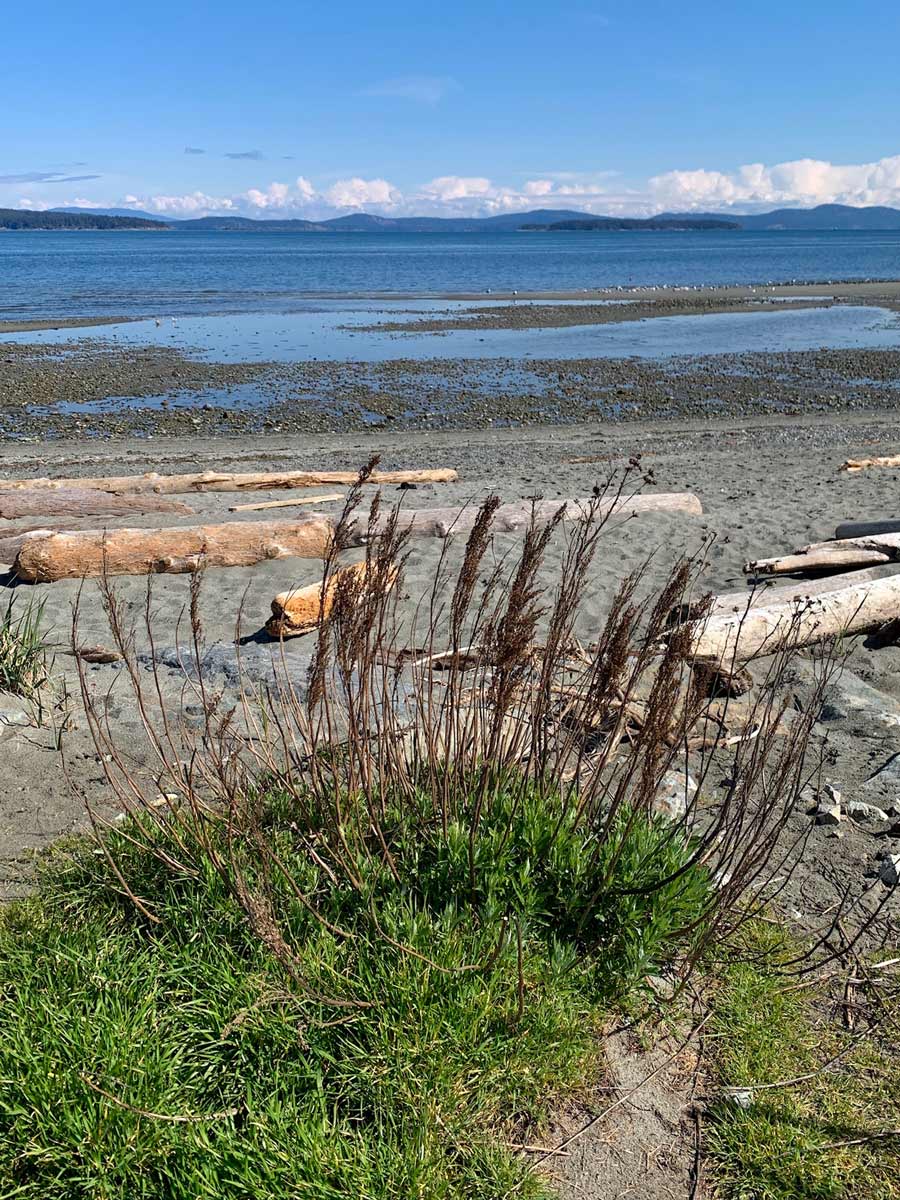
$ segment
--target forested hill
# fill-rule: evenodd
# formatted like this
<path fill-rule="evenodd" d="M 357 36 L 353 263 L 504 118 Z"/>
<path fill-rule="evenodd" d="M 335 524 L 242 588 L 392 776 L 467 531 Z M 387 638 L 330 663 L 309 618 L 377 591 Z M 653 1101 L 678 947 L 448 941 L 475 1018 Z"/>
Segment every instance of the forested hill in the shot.
<path fill-rule="evenodd" d="M 160 230 L 168 228 L 165 222 L 132 217 L 114 217 L 89 212 L 71 213 L 9 209 L 0 209 L 0 230 L 124 230 L 133 229 Z"/>

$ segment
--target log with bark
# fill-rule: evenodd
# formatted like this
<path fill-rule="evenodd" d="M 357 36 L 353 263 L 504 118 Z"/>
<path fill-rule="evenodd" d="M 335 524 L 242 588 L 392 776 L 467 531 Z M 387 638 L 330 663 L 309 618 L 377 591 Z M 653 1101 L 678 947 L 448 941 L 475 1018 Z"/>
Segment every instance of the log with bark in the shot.
<path fill-rule="evenodd" d="M 840 466 L 839 470 L 851 473 L 855 473 L 873 467 L 900 468 L 900 455 L 891 455 L 857 459 L 848 459 Z"/>
<path fill-rule="evenodd" d="M 900 613 L 900 574 L 820 593 L 804 601 L 783 602 L 749 610 L 743 614 L 716 616 L 696 622 L 690 659 L 718 664 L 728 671 L 735 662 L 742 662 L 788 648 L 812 645 L 833 637 L 870 632 L 897 618 Z"/>
<path fill-rule="evenodd" d="M 794 554 L 775 558 L 751 561 L 744 566 L 747 574 L 792 574 L 810 571 L 836 571 L 848 567 L 871 567 L 879 564 L 900 561 L 900 533 L 885 533 L 864 537 L 843 539 L 811 544 L 802 548 Z"/>
<path fill-rule="evenodd" d="M 311 516 L 301 521 L 234 522 L 225 524 L 161 529 L 113 529 L 105 531 L 34 533 L 24 535 L 14 563 L 14 571 L 24 582 L 48 582 L 64 579 L 109 575 L 192 572 L 203 566 L 249 566 L 265 560 L 291 556 L 315 558 L 328 554 L 334 533 L 333 522 L 324 516 Z"/>
<path fill-rule="evenodd" d="M 194 511 L 185 504 L 152 494 L 134 495 L 120 495 L 79 487 L 60 488 L 50 490 L 38 487 L 18 489 L 7 493 L 0 493 L 0 518 L 13 519 L 28 516 L 59 516 L 71 518 L 128 513 L 158 512 L 190 516 Z"/>
<path fill-rule="evenodd" d="M 492 532 L 518 532 L 527 528 L 533 518 L 537 525 L 546 525 L 564 505 L 566 520 L 585 520 L 592 514 L 596 516 L 606 515 L 613 511 L 619 516 L 652 512 L 676 512 L 693 515 L 702 515 L 702 504 L 696 495 L 689 493 L 656 493 L 615 500 L 588 498 L 524 501 L 501 505 L 495 512 L 491 526 Z M 464 507 L 400 511 L 399 528 L 415 536 L 431 536 L 442 538 L 472 531 L 479 512 L 479 505 L 474 503 Z M 364 535 L 365 518 L 360 516 L 355 527 L 360 536 Z M 387 513 L 381 519 L 376 531 L 383 529 L 390 518 Z"/>
<path fill-rule="evenodd" d="M 289 638 L 309 633 L 315 630 L 321 620 L 327 618 L 331 611 L 339 588 L 343 586 L 374 586 L 384 590 L 392 587 L 397 577 L 396 569 L 386 573 L 376 569 L 377 577 L 370 578 L 368 564 L 364 562 L 334 571 L 329 577 L 327 584 L 323 581 L 304 587 L 280 593 L 273 600 L 271 606 L 272 614 L 265 626 L 266 633 L 272 638 Z"/>
<path fill-rule="evenodd" d="M 227 492 L 291 489 L 334 485 L 351 486 L 357 481 L 358 471 L 298 471 L 259 473 L 235 473 L 207 471 L 193 474 L 163 475 L 152 473 L 137 476 L 91 477 L 80 479 L 58 479 L 42 478 L 19 480 L 0 480 L 0 493 L 22 490 L 55 490 L 80 488 L 119 494 L 151 493 L 166 494 L 218 491 Z M 425 470 L 377 471 L 368 476 L 366 484 L 440 483 L 457 481 L 458 475 L 454 469 L 429 469 Z"/>

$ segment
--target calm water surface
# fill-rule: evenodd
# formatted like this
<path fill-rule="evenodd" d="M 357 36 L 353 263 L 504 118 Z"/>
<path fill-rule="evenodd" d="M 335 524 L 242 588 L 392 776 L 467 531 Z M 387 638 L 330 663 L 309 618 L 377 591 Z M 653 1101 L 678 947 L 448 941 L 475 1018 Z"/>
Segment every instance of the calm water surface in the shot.
<path fill-rule="evenodd" d="M 124 345 L 159 345 L 181 350 L 194 357 L 219 362 L 353 361 L 371 363 L 402 359 L 561 359 L 634 357 L 660 359 L 683 355 L 710 355 L 761 352 L 900 347 L 900 314 L 873 307 L 852 305 L 767 312 L 664 317 L 618 323 L 557 328 L 460 330 L 442 333 L 382 333 L 353 327 L 375 325 L 381 320 L 415 320 L 433 308 L 473 307 L 442 302 L 315 302 L 302 311 L 286 314 L 259 313 L 143 320 L 88 329 L 63 329 L 0 335 L 0 341 L 67 345 L 103 342 Z"/>
<path fill-rule="evenodd" d="M 91 315 L 145 316 L 290 311 L 311 297 L 425 295 L 496 291 L 557 291 L 655 285 L 754 284 L 795 280 L 820 282 L 867 278 L 900 278 L 900 232 L 630 232 L 590 234 L 347 234 L 168 232 L 11 232 L 0 233 L 0 318 L 69 317 Z"/>

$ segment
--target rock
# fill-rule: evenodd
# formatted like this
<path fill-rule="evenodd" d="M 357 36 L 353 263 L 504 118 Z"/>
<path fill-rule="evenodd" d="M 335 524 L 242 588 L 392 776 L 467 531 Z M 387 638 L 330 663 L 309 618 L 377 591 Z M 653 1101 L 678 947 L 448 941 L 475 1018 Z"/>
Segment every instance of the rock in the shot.
<path fill-rule="evenodd" d="M 855 716 L 865 716 L 870 724 L 900 728 L 900 707 L 894 698 L 866 683 L 846 670 L 829 688 L 819 716 L 820 721 L 827 722 L 840 720 Z"/>
<path fill-rule="evenodd" d="M 893 797 L 897 797 L 900 792 L 900 753 L 894 753 L 875 771 L 866 779 L 863 785 L 864 790 L 877 793 L 882 795 L 886 792 L 891 793 Z"/>
<path fill-rule="evenodd" d="M 892 887 L 896 886 L 900 880 L 900 854 L 888 854 L 882 861 L 879 871 L 879 877 L 887 886 Z"/>
<path fill-rule="evenodd" d="M 830 783 L 826 783 L 819 794 L 817 806 L 815 812 L 815 824 L 820 825 L 838 825 L 842 819 L 841 793 Z"/>
<path fill-rule="evenodd" d="M 856 800 L 851 800 L 845 806 L 845 814 L 858 821 L 886 821 L 890 819 L 889 814 L 876 805 Z"/>
<path fill-rule="evenodd" d="M 0 708 L 0 726 L 5 727 L 26 727 L 32 725 L 32 720 L 30 714 L 23 709 L 14 707 Z"/>
<path fill-rule="evenodd" d="M 684 819 L 698 789 L 698 785 L 687 772 L 671 770 L 662 775 L 652 806 L 653 812 L 673 821 Z"/>

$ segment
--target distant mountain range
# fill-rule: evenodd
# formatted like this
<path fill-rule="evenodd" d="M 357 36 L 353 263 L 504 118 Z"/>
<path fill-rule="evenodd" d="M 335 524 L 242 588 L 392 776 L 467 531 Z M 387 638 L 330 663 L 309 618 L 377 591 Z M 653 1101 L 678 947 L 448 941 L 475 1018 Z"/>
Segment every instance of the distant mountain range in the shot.
<path fill-rule="evenodd" d="M 243 217 L 217 216 L 178 220 L 130 209 L 64 208 L 41 212 L 0 208 L 0 229 L 91 229 L 202 230 L 232 232 L 338 232 L 459 233 L 561 230 L 575 232 L 613 231 L 626 229 L 711 229 L 756 231 L 855 230 L 883 231 L 900 230 L 900 209 L 885 207 L 854 207 L 834 204 L 807 209 L 781 209 L 761 214 L 713 213 L 662 213 L 650 218 L 607 217 L 576 211 L 546 209 L 481 218 L 387 217 L 361 213 L 318 221 L 300 219 L 262 220 Z"/>

